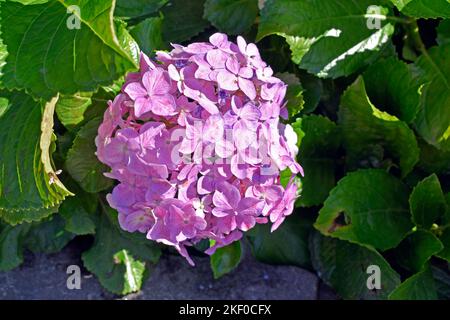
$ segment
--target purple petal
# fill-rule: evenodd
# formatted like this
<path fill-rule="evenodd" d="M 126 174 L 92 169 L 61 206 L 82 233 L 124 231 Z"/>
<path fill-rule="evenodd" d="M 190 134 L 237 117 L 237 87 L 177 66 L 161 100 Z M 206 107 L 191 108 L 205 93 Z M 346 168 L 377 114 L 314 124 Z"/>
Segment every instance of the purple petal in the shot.
<path fill-rule="evenodd" d="M 237 42 L 238 46 L 239 49 L 242 54 L 246 55 L 247 48 L 247 44 L 245 40 L 242 36 L 238 36 L 237 38 Z"/>
<path fill-rule="evenodd" d="M 142 81 L 144 86 L 147 90 L 150 95 L 163 95 L 168 93 L 171 89 L 170 78 L 167 72 L 160 68 L 155 69 L 144 73 Z"/>
<path fill-rule="evenodd" d="M 237 59 L 233 57 L 231 57 L 227 59 L 226 63 L 226 67 L 229 71 L 235 75 L 239 75 L 238 74 L 240 70 L 240 65 Z"/>
<path fill-rule="evenodd" d="M 248 79 L 252 78 L 253 76 L 253 70 L 251 68 L 247 67 L 242 67 L 244 68 L 240 68 L 238 75 L 243 78 Z"/>
<path fill-rule="evenodd" d="M 258 206 L 260 206 L 262 203 L 263 202 L 259 199 L 251 197 L 246 197 L 240 200 L 237 211 L 240 212 L 248 210 L 256 211 Z"/>
<path fill-rule="evenodd" d="M 257 121 L 261 117 L 261 113 L 259 109 L 252 103 L 247 103 L 240 111 L 240 112 L 239 116 L 243 119 L 250 121 Z"/>
<path fill-rule="evenodd" d="M 232 213 L 228 211 L 225 211 L 222 209 L 216 207 L 212 209 L 212 214 L 217 217 L 226 217 Z"/>
<path fill-rule="evenodd" d="M 136 99 L 134 105 L 134 112 L 137 118 L 138 117 L 139 117 L 146 113 L 151 111 L 152 107 L 152 104 L 150 98 L 148 98 L 140 97 Z"/>
<path fill-rule="evenodd" d="M 171 79 L 173 79 L 175 81 L 180 81 L 181 79 L 180 75 L 178 71 L 174 65 L 172 64 L 171 63 L 168 67 L 168 73 Z"/>
<path fill-rule="evenodd" d="M 238 82 L 238 78 L 233 74 L 225 70 L 222 70 L 218 73 L 217 77 L 217 81 L 219 85 L 220 88 L 223 89 L 227 90 L 234 91 L 239 89 Z"/>
<path fill-rule="evenodd" d="M 147 96 L 147 92 L 143 86 L 140 83 L 136 82 L 132 82 L 125 86 L 124 92 L 128 94 L 132 100 L 136 100 L 138 98 Z"/>
<path fill-rule="evenodd" d="M 220 68 L 224 68 L 228 57 L 223 51 L 217 49 L 209 51 L 206 55 L 206 59 L 209 64 L 215 69 Z"/>
<path fill-rule="evenodd" d="M 166 95 L 154 95 L 150 98 L 152 105 L 152 110 L 151 110 L 154 114 L 163 116 L 167 116 L 176 114 L 176 104 L 175 100 L 173 96 L 169 94 L 164 94 Z"/>
<path fill-rule="evenodd" d="M 220 33 L 216 33 L 212 35 L 211 35 L 209 39 L 209 42 L 213 45 L 217 47 L 221 47 L 227 44 L 228 42 L 228 38 L 226 34 Z"/>
<path fill-rule="evenodd" d="M 251 215 L 242 214 L 237 216 L 236 217 L 236 223 L 238 228 L 243 231 L 247 231 L 255 226 L 256 222 L 255 217 Z"/>
<path fill-rule="evenodd" d="M 256 90 L 253 82 L 250 80 L 239 77 L 238 80 L 239 88 L 252 100 L 254 100 L 256 97 Z"/>
<path fill-rule="evenodd" d="M 234 175 L 238 178 L 241 179 L 245 179 L 247 176 L 247 167 L 240 158 L 239 154 L 232 156 L 231 161 L 231 170 L 233 174 Z"/>

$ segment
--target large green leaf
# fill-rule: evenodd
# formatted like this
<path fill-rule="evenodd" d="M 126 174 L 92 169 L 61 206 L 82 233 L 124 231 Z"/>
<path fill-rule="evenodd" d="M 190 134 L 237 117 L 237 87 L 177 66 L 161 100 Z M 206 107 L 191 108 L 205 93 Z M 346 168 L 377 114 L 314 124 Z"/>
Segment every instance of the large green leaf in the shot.
<path fill-rule="evenodd" d="M 394 26 L 389 21 L 391 17 L 386 1 L 378 1 L 378 9 L 377 14 L 367 9 L 375 4 L 372 0 L 349 1 L 335 0 L 289 0 L 283 1 L 267 0 L 261 12 L 261 19 L 257 38 L 260 39 L 271 34 L 278 34 L 286 37 L 291 45 L 296 62 L 303 68 L 322 77 L 338 77 L 348 75 L 373 62 L 380 54 L 388 42 L 394 30 Z M 371 24 L 375 19 L 379 19 L 379 26 Z"/>
<path fill-rule="evenodd" d="M 114 0 L 97 1 L 79 0 L 60 0 L 33 5 L 24 5 L 12 1 L 0 2 L 1 8 L 0 12 L 1 32 L 4 43 L 7 47 L 8 53 L 3 71 L 2 83 L 8 88 L 24 88 L 37 96 L 49 98 L 57 92 L 69 94 L 81 91 L 92 91 L 100 85 L 106 85 L 111 83 L 129 70 L 137 67 L 136 61 L 137 53 L 135 44 L 128 38 L 126 43 L 116 35 L 112 17 Z M 73 5 L 77 5 L 80 11 L 68 14 L 68 8 Z M 79 21 L 80 29 L 76 28 L 74 21 Z M 122 30 L 121 34 L 126 37 L 126 32 Z"/>
<path fill-rule="evenodd" d="M 206 0 L 205 2 L 204 17 L 210 21 L 213 25 L 221 31 L 230 34 L 242 34 L 248 30 L 254 22 L 258 13 L 258 0 Z"/>
<path fill-rule="evenodd" d="M 310 267 L 310 256 L 308 246 L 308 240 L 311 229 L 312 231 L 311 223 L 303 217 L 301 217 L 301 212 L 294 214 L 286 219 L 280 227 L 275 231 L 271 233 L 269 224 L 255 226 L 247 235 L 250 241 L 253 255 L 260 261 L 273 264 L 281 264 L 296 265 L 302 267 Z"/>
<path fill-rule="evenodd" d="M 439 180 L 435 173 L 428 177 L 418 183 L 411 193 L 409 201 L 412 215 L 413 222 L 418 226 L 429 229 L 436 220 L 436 219 L 444 215 L 447 209 L 446 201 L 443 194 Z"/>
<path fill-rule="evenodd" d="M 34 252 L 54 253 L 58 252 L 69 243 L 76 235 L 65 230 L 65 220 L 59 215 L 54 215 L 42 221 L 33 223 L 26 237 L 25 244 L 27 248 Z"/>
<path fill-rule="evenodd" d="M 141 50 L 142 51 L 149 55 L 155 50 L 161 50 L 166 48 L 166 44 L 164 42 L 162 38 L 162 33 L 163 17 L 151 17 L 141 22 L 131 29 L 130 33 L 136 40 Z"/>
<path fill-rule="evenodd" d="M 439 239 L 430 232 L 425 230 L 417 230 L 404 239 L 395 250 L 396 256 L 399 263 L 404 268 L 413 272 L 418 272 L 423 269 L 424 265 L 431 257 L 439 252 L 443 249 L 443 246 Z"/>
<path fill-rule="evenodd" d="M 9 225 L 2 227 L 0 224 L 0 271 L 8 271 L 20 265 L 23 261 L 23 241 L 25 236 L 29 229 L 30 225 L 25 223 L 14 227 Z"/>
<path fill-rule="evenodd" d="M 419 92 L 420 84 L 410 65 L 408 65 L 395 57 L 380 61 L 370 66 L 364 74 L 364 81 L 366 85 L 367 93 L 372 103 L 380 109 L 389 113 L 408 123 L 414 119 L 418 110 L 420 96 Z"/>
<path fill-rule="evenodd" d="M 392 4 L 393 2 L 399 10 L 406 15 L 419 18 L 450 18 L 450 1 L 446 0 L 391 0 Z"/>
<path fill-rule="evenodd" d="M 314 111 L 318 105 L 320 101 L 321 97 L 323 93 L 323 86 L 322 79 L 315 77 L 315 76 L 305 72 L 302 72 L 300 77 L 301 79 L 301 84 L 304 90 L 303 90 L 302 94 L 304 98 L 304 106 L 303 113 L 310 113 Z"/>
<path fill-rule="evenodd" d="M 185 41 L 197 35 L 205 29 L 209 25 L 208 21 L 203 18 L 204 0 L 191 0 L 187 1 L 183 0 L 172 0 L 160 11 L 163 13 L 164 19 L 162 29 L 163 41 L 174 43 Z"/>
<path fill-rule="evenodd" d="M 332 190 L 319 213 L 315 226 L 323 234 L 360 244 L 369 245 L 379 249 L 384 250 L 397 246 L 413 226 L 410 219 L 408 200 L 409 191 L 401 181 L 382 170 L 366 169 L 350 173 L 338 182 L 337 186 Z"/>
<path fill-rule="evenodd" d="M 375 167 L 383 166 L 383 160 L 389 163 L 393 160 L 397 160 L 402 172 L 402 176 L 406 176 L 413 168 L 419 159 L 419 150 L 415 136 L 412 130 L 406 124 L 395 117 L 379 110 L 371 103 L 366 94 L 365 85 L 361 76 L 344 92 L 341 98 L 339 113 L 339 123 L 342 129 L 343 139 L 344 146 L 347 152 L 347 163 L 351 169 L 361 166 L 365 166 L 364 161 L 375 159 L 377 163 Z"/>
<path fill-rule="evenodd" d="M 422 271 L 414 275 L 407 279 L 390 294 L 389 297 L 390 300 L 437 300 L 438 298 L 436 285 L 430 267 L 426 266 Z"/>
<path fill-rule="evenodd" d="M 97 130 L 102 118 L 95 118 L 82 127 L 74 140 L 72 148 L 68 152 L 65 167 L 70 174 L 80 185 L 85 191 L 93 193 L 104 190 L 112 186 L 113 181 L 110 179 L 105 177 L 103 174 L 108 171 L 108 167 L 100 162 L 96 156 L 95 138 L 97 134 Z"/>
<path fill-rule="evenodd" d="M 429 143 L 441 148 L 450 149 L 450 88 L 450 59 L 447 58 L 450 56 L 450 44 L 446 44 L 438 47 L 434 47 L 429 50 L 427 54 L 422 55 L 416 62 L 417 67 L 423 72 L 423 80 L 427 82 L 422 91 L 422 96 L 419 111 L 415 122 L 417 130 L 424 139 Z"/>
<path fill-rule="evenodd" d="M 450 300 L 450 274 L 442 269 L 432 266 L 431 268 L 435 282 L 438 298 L 442 300 Z"/>
<path fill-rule="evenodd" d="M 88 207 L 93 205 L 91 204 L 98 205 L 98 199 L 95 195 L 86 193 L 81 190 L 77 191 L 75 198 L 74 196 L 65 200 L 60 207 L 59 211 L 60 215 L 64 218 L 65 222 L 65 230 L 66 230 L 77 235 L 91 234 L 95 233 L 95 224 L 93 218 L 93 213 L 96 211 L 94 206 L 94 212 L 89 211 L 93 209 Z"/>
<path fill-rule="evenodd" d="M 83 125 L 90 120 L 96 117 L 102 116 L 108 105 L 108 101 L 114 99 L 116 95 L 120 90 L 119 82 L 115 84 L 109 87 L 102 87 L 97 90 L 97 92 L 81 92 L 71 95 L 60 95 L 55 108 L 58 118 L 61 122 L 68 130 L 73 132 L 78 130 Z"/>
<path fill-rule="evenodd" d="M 277 73 L 276 76 L 280 79 L 286 84 L 288 85 L 285 98 L 286 103 L 286 107 L 288 111 L 289 118 L 293 119 L 300 113 L 303 108 L 304 104 L 303 93 L 303 89 L 299 79 L 295 74 L 285 72 L 283 73 Z"/>
<path fill-rule="evenodd" d="M 65 197 L 71 194 L 59 180 L 53 167 L 51 156 L 54 150 L 53 117 L 55 105 L 58 98 L 54 98 L 46 104 L 34 101 L 31 97 L 19 92 L 3 92 L 2 96 L 8 99 L 9 103 L 8 109 L 0 118 L 0 217 L 12 225 L 26 221 L 39 220 L 57 211 L 58 206 Z"/>
<path fill-rule="evenodd" d="M 123 293 L 135 292 L 140 290 L 143 281 L 145 270 L 145 263 L 139 260 L 135 260 L 131 254 L 126 250 L 122 250 L 114 255 L 114 260 L 116 264 L 120 263 L 125 266 L 124 281 L 124 286 Z"/>
<path fill-rule="evenodd" d="M 442 220 L 443 220 L 443 223 L 450 225 L 450 192 L 449 192 L 445 194 L 445 198 L 447 203 L 447 211 L 445 215 Z"/>
<path fill-rule="evenodd" d="M 213 273 L 215 280 L 230 272 L 237 267 L 241 260 L 242 256 L 242 250 L 240 241 L 235 241 L 227 246 L 223 247 L 217 249 L 214 254 L 210 258 L 210 262 Z"/>
<path fill-rule="evenodd" d="M 116 215 L 111 214 L 111 218 L 106 212 L 100 216 L 94 244 L 89 250 L 83 253 L 82 258 L 85 266 L 88 270 L 96 275 L 102 285 L 111 292 L 118 294 L 126 294 L 132 291 L 137 291 L 142 282 L 143 262 L 155 263 L 159 259 L 160 251 L 156 246 L 144 237 L 137 237 L 141 235 L 128 234 L 119 230 L 117 226 L 109 219 L 117 219 Z M 109 208 L 108 211 L 113 211 Z"/>
<path fill-rule="evenodd" d="M 438 254 L 437 252 L 437 256 L 450 262 L 450 226 L 447 226 L 442 232 L 442 233 L 439 238 L 444 247 Z"/>
<path fill-rule="evenodd" d="M 79 93 L 72 95 L 61 95 L 56 105 L 55 111 L 57 112 L 58 118 L 61 122 L 67 129 L 71 130 L 75 128 L 84 121 L 84 114 L 89 107 L 91 106 L 92 102 L 91 98 L 93 93 L 89 92 L 87 93 Z"/>
<path fill-rule="evenodd" d="M 400 282 L 400 277 L 391 267 L 385 259 L 376 251 L 372 249 L 347 242 L 323 236 L 317 232 L 312 235 L 310 242 L 312 264 L 320 276 L 326 283 L 334 288 L 339 296 L 345 299 L 386 299 L 390 293 Z M 381 289 L 377 290 L 368 289 L 367 282 L 370 275 L 367 271 L 370 266 L 378 266 L 380 270 Z"/>
<path fill-rule="evenodd" d="M 115 10 L 113 15 L 129 19 L 132 18 L 136 18 L 149 15 L 156 12 L 169 1 L 167 0 L 117 0 Z"/>
<path fill-rule="evenodd" d="M 450 20 L 446 19 L 448 20 L 442 20 L 439 25 L 437 29 L 437 39 L 438 44 L 442 45 L 450 43 Z"/>
<path fill-rule="evenodd" d="M 419 139 L 420 155 L 420 159 L 418 165 L 421 169 L 428 173 L 445 174 L 450 174 L 450 149 L 446 150 L 439 149 L 434 146 L 427 143 L 421 139 Z"/>
<path fill-rule="evenodd" d="M 327 197 L 330 191 L 335 185 L 335 172 L 337 151 L 340 145 L 340 135 L 336 124 L 327 118 L 319 115 L 310 115 L 302 118 L 301 127 L 305 135 L 302 140 L 299 157 L 299 162 L 303 167 L 306 175 L 301 179 L 302 185 L 302 193 L 297 203 L 303 206 L 307 206 L 320 205 Z"/>

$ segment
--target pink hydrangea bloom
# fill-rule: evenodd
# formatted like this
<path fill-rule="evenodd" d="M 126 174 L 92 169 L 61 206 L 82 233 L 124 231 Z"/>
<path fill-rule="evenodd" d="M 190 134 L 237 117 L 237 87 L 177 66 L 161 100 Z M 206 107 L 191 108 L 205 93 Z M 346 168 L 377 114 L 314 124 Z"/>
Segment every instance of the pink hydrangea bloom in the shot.
<path fill-rule="evenodd" d="M 257 224 L 272 223 L 273 232 L 293 210 L 297 189 L 293 176 L 304 173 L 295 158 L 298 152 L 296 135 L 291 126 L 280 123 L 279 117 L 287 114 L 284 99 L 287 85 L 273 75 L 273 71 L 261 58 L 256 45 L 247 43 L 242 37 L 238 37 L 237 44 L 229 41 L 225 34 L 217 33 L 211 36 L 208 43 L 193 43 L 187 46 L 174 45 L 172 52 L 158 52 L 154 61 L 141 53 L 140 72 L 128 74 L 121 93 L 108 106 L 96 137 L 97 155 L 100 161 L 108 165 L 112 170 L 105 175 L 119 182 L 107 199 L 110 205 L 118 211 L 120 225 L 125 231 L 146 233 L 148 239 L 173 246 L 193 265 L 186 248 L 204 239 L 213 240 L 213 244 L 205 253 L 212 254 L 218 248 L 239 240 L 243 234 Z M 285 189 L 280 182 L 280 173 L 283 169 L 291 171 L 291 180 Z"/>

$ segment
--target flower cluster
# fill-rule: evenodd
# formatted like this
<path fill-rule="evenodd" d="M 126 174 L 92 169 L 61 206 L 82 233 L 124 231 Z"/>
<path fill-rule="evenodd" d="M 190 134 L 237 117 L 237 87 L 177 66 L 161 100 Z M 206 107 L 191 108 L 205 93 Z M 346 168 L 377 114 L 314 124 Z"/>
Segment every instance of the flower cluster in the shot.
<path fill-rule="evenodd" d="M 187 46 L 175 45 L 171 52 L 157 52 L 154 61 L 141 53 L 140 72 L 128 74 L 121 93 L 109 105 L 98 131 L 96 142 L 98 158 L 113 170 L 106 175 L 120 182 L 107 197 L 109 204 L 119 212 L 119 223 L 125 231 L 146 233 L 148 239 L 173 246 L 193 265 L 185 247 L 209 238 L 213 244 L 205 253 L 212 254 L 217 249 L 241 238 L 243 233 L 258 224 L 272 222 L 272 230 L 276 229 L 293 210 L 297 189 L 292 177 L 303 170 L 296 161 L 297 137 L 292 128 L 279 122 L 280 117 L 288 117 L 284 100 L 286 85 L 273 75 L 273 71 L 261 58 L 256 46 L 238 36 L 237 44 L 230 42 L 225 34 L 216 33 L 206 42 L 192 43 Z M 280 171 L 291 170 L 291 179 L 285 188 L 280 184 Z"/>

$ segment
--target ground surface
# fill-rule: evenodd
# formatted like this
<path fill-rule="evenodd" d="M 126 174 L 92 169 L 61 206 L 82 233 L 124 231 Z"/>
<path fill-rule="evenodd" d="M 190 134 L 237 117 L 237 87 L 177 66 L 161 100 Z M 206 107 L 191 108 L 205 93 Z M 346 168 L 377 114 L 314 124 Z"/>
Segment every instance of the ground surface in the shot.
<path fill-rule="evenodd" d="M 199 257 L 195 259 L 197 266 L 193 268 L 189 266 L 183 258 L 171 255 L 164 255 L 143 287 L 141 292 L 123 297 L 125 299 L 310 299 L 337 299 L 332 291 L 327 287 L 311 272 L 297 267 L 285 266 L 272 266 L 258 262 L 250 256 L 246 257 L 235 271 L 218 280 L 214 280 L 209 265 L 209 259 Z M 75 264 L 82 266 L 80 259 L 80 246 L 76 243 L 71 243 L 60 253 L 51 255 L 26 253 L 24 264 L 15 270 L 5 273 L 0 273 L 0 299 L 115 299 L 120 298 L 103 290 L 95 277 L 84 271 L 80 290 L 68 290 L 66 284 L 67 276 L 66 272 L 67 266 Z"/>

